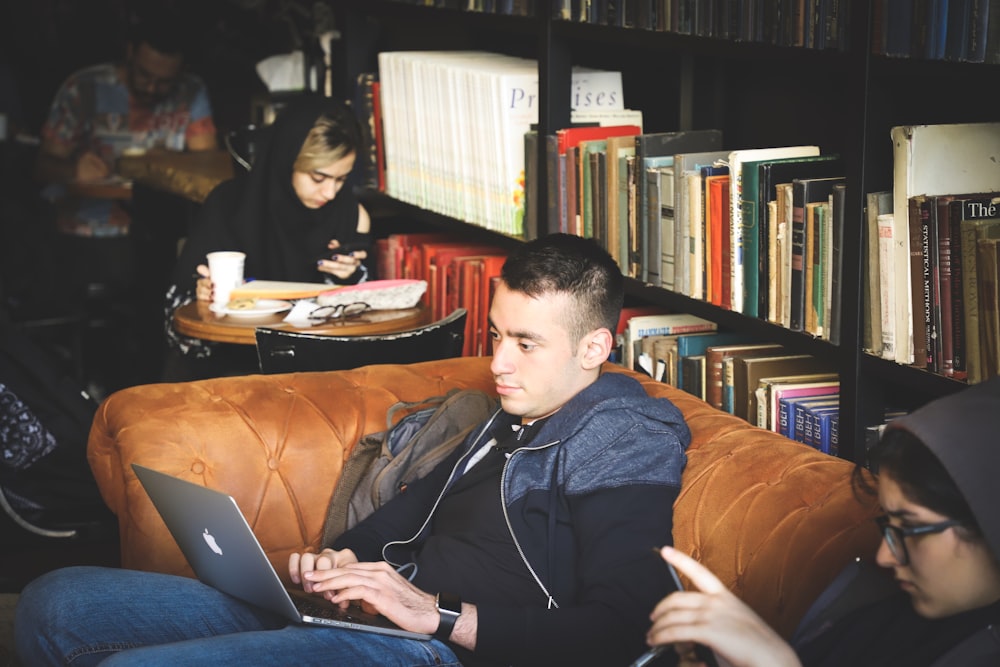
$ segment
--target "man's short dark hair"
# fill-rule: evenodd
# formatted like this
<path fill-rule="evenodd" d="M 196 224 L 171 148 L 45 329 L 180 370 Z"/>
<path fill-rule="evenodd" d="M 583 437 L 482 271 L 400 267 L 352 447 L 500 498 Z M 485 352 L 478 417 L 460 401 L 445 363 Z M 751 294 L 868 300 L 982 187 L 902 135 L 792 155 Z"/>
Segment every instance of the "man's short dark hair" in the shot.
<path fill-rule="evenodd" d="M 168 8 L 150 7 L 137 16 L 130 29 L 129 42 L 134 50 L 144 43 L 159 53 L 187 57 L 190 45 L 189 30 L 181 15 L 176 11 Z"/>
<path fill-rule="evenodd" d="M 575 341 L 592 330 L 603 327 L 615 333 L 624 298 L 624 278 L 613 258 L 593 240 L 562 233 L 550 235 L 525 243 L 509 254 L 501 273 L 501 278 L 508 288 L 535 298 L 551 293 L 566 293 L 576 302 L 567 329 Z"/>

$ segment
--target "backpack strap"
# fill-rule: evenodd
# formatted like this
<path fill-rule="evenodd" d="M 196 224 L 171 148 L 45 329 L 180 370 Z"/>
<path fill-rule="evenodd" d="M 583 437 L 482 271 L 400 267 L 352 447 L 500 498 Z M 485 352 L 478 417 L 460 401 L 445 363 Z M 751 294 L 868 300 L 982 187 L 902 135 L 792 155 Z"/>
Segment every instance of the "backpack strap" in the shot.
<path fill-rule="evenodd" d="M 401 491 L 400 486 L 421 477 L 463 441 L 465 436 L 477 424 L 487 419 L 495 407 L 495 399 L 478 390 L 454 388 L 445 394 L 411 402 L 401 401 L 391 406 L 386 413 L 386 430 L 363 436 L 346 461 L 331 498 L 324 527 L 321 545 L 329 545 L 341 534 Z M 401 412 L 407 413 L 397 420 Z"/>

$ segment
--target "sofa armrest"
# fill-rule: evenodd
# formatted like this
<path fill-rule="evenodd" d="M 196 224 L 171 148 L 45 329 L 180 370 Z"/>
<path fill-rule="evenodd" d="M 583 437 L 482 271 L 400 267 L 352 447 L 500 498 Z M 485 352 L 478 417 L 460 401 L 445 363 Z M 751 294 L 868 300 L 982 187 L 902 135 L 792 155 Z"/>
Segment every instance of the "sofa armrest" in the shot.
<path fill-rule="evenodd" d="M 650 394 L 670 398 L 683 413 L 693 435 L 680 493 L 675 505 L 673 530 L 674 544 L 710 569 L 733 591 L 785 637 L 790 637 L 807 609 L 844 566 L 857 557 L 873 558 L 881 537 L 872 519 L 880 512 L 876 497 L 852 486 L 855 464 L 826 454 L 718 410 L 690 394 L 644 377 L 639 378 Z"/>
<path fill-rule="evenodd" d="M 304 547 L 318 548 L 330 499 L 347 456 L 363 434 L 384 430 L 386 409 L 400 400 L 413 401 L 444 393 L 455 386 L 494 391 L 487 359 L 451 359 L 407 366 L 372 366 L 350 371 L 228 377 L 194 382 L 137 386 L 114 393 L 102 403 L 91 428 L 87 457 L 105 501 L 119 519 L 122 567 L 193 576 L 190 569 L 129 465 L 135 462 L 233 495 L 279 574 L 286 578 L 288 554 Z"/>

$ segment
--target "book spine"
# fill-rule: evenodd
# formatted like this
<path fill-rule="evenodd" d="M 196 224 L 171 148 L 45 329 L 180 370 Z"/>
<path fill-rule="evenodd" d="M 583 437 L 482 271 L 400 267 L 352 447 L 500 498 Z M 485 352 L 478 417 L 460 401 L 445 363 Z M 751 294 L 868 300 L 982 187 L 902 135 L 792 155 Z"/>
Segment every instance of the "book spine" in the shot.
<path fill-rule="evenodd" d="M 674 206 L 674 184 L 673 167 L 663 167 L 659 172 L 661 243 L 661 258 L 660 277 L 663 288 L 676 292 L 676 266 L 677 258 L 676 225 Z"/>
<path fill-rule="evenodd" d="M 965 319 L 965 307 L 962 297 L 962 269 L 960 239 L 961 201 L 947 201 L 947 214 L 942 216 L 945 222 L 943 226 L 947 228 L 947 233 L 939 236 L 940 242 L 944 243 L 943 237 L 947 237 L 948 248 L 947 253 L 949 271 L 950 275 L 949 280 L 950 321 L 951 327 L 952 376 L 959 381 L 967 379 L 966 368 Z M 945 253 L 942 247 L 942 272 Z M 943 290 L 945 277 L 942 273 L 942 288 Z"/>
<path fill-rule="evenodd" d="M 846 195 L 846 184 L 834 185 L 831 221 L 832 229 L 831 268 L 830 283 L 830 320 L 827 324 L 828 328 L 828 339 L 835 345 L 840 345 L 841 331 L 843 260 L 843 250 L 845 219 Z"/>
<path fill-rule="evenodd" d="M 802 331 L 804 323 L 805 255 L 806 231 L 806 213 L 802 189 L 797 184 L 793 189 L 793 202 L 791 226 L 791 276 L 789 289 L 791 294 L 790 309 L 790 323 L 789 328 L 794 331 Z"/>
<path fill-rule="evenodd" d="M 940 245 L 938 240 L 937 197 L 928 197 L 927 204 L 927 220 L 926 239 L 924 243 L 926 255 L 924 266 L 925 274 L 925 289 L 930 295 L 930 323 L 928 345 L 929 369 L 936 373 L 940 373 L 942 368 L 942 352 L 943 348 L 942 331 L 940 266 Z"/>
<path fill-rule="evenodd" d="M 955 333 L 954 320 L 955 306 L 952 302 L 952 286 L 951 241 L 951 221 L 948 216 L 950 197 L 937 197 L 935 210 L 937 217 L 935 221 L 937 231 L 938 265 L 938 311 L 941 323 L 940 333 L 941 349 L 939 364 L 939 372 L 946 377 L 955 377 Z"/>
<path fill-rule="evenodd" d="M 777 432 L 786 437 L 790 437 L 789 420 L 790 411 L 789 400 L 787 399 L 779 399 L 778 424 Z"/>
<path fill-rule="evenodd" d="M 646 207 L 644 219 L 644 234 L 647 240 L 645 246 L 643 281 L 657 287 L 662 286 L 660 267 L 662 263 L 661 204 L 661 195 L 659 187 L 659 171 L 655 168 L 646 169 L 645 179 L 646 177 L 645 201 Z"/>
<path fill-rule="evenodd" d="M 792 439 L 805 444 L 805 411 L 803 406 L 798 402 L 795 403 L 793 403 L 793 415 L 794 413 L 792 428 Z"/>
<path fill-rule="evenodd" d="M 722 361 L 723 372 L 722 393 L 722 410 L 730 414 L 735 414 L 735 398 L 734 394 L 735 390 L 735 384 L 734 369 L 735 363 L 733 357 L 725 357 Z"/>
<path fill-rule="evenodd" d="M 706 373 L 707 379 L 705 389 L 705 400 L 713 407 L 721 410 L 723 407 L 722 395 L 723 379 L 723 355 L 721 351 L 711 350 L 706 350 Z"/>
<path fill-rule="evenodd" d="M 978 239 L 977 244 L 977 265 L 979 269 L 977 279 L 979 302 L 979 331 L 982 373 L 984 378 L 990 378 L 1000 373 L 1000 320 L 1000 307 L 998 307 L 998 286 L 1000 282 L 998 271 L 997 252 L 1000 246 L 996 239 Z"/>
<path fill-rule="evenodd" d="M 929 359 L 928 352 L 928 332 L 930 315 L 929 308 L 930 295 L 926 294 L 924 278 L 924 231 L 927 225 L 926 210 L 922 205 L 924 197 L 911 197 L 908 201 L 910 278 L 912 308 L 911 306 L 913 340 L 912 345 L 913 357 L 911 365 L 920 368 L 927 368 Z"/>
<path fill-rule="evenodd" d="M 897 296 L 895 263 L 895 229 L 894 214 L 890 213 L 877 215 L 879 253 L 879 282 L 881 329 L 881 357 L 890 360 L 894 360 L 896 355 L 896 300 Z"/>
<path fill-rule="evenodd" d="M 833 456 L 839 456 L 839 413 L 830 416 L 829 424 L 828 447 L 827 453 Z"/>

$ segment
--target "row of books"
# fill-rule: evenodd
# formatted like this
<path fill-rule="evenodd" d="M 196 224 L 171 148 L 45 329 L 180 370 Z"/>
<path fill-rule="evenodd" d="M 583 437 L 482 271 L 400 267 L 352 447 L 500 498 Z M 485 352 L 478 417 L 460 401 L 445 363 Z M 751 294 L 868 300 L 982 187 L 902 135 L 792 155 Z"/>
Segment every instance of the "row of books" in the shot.
<path fill-rule="evenodd" d="M 794 354 L 777 344 L 760 342 L 743 333 L 718 331 L 714 323 L 686 314 L 655 312 L 627 309 L 619 326 L 624 365 L 691 393 L 713 406 L 759 426 L 834 455 L 838 452 L 837 424 L 839 409 L 839 378 L 830 362 L 808 355 Z"/>
<path fill-rule="evenodd" d="M 456 236 L 440 233 L 405 233 L 392 235 L 376 242 L 377 271 L 382 279 L 415 279 L 427 281 L 428 287 L 421 302 L 428 308 L 434 321 L 443 318 L 458 308 L 465 308 L 467 313 L 463 356 L 485 356 L 491 354 L 491 344 L 487 320 L 489 307 L 503 263 L 507 257 L 502 249 L 488 244 L 473 243 Z"/>
<path fill-rule="evenodd" d="M 538 67 L 536 61 L 480 51 L 380 52 L 378 90 L 386 192 L 397 199 L 514 237 L 524 236 L 524 187 L 525 171 L 523 137 L 538 120 Z M 575 114 L 625 112 L 621 73 L 578 68 L 573 68 L 571 107 Z"/>
<path fill-rule="evenodd" d="M 894 361 L 974 383 L 1000 373 L 995 332 L 997 304 L 995 285 L 995 244 L 989 240 L 1000 234 L 996 226 L 1000 193 L 1000 165 L 995 158 L 1000 152 L 1000 123 L 900 126 L 892 128 L 894 174 L 892 191 L 867 192 L 867 270 L 864 275 L 865 311 L 869 314 L 863 332 L 863 346 L 869 352 Z"/>
<path fill-rule="evenodd" d="M 908 265 L 910 292 L 904 295 L 895 283 L 898 273 L 892 269 L 895 222 L 893 213 L 876 214 L 880 207 L 885 208 L 889 192 L 868 194 L 869 225 L 877 246 L 868 248 L 879 272 L 877 313 L 872 319 L 871 334 L 866 330 L 865 347 L 877 347 L 881 342 L 880 355 L 891 359 L 898 333 L 894 327 L 894 299 L 909 299 L 912 322 L 908 332 L 912 341 L 913 365 L 944 376 L 976 383 L 1000 373 L 1000 322 L 998 318 L 998 252 L 1000 248 L 1000 192 L 966 195 L 916 196 L 909 198 L 907 215 L 909 255 Z"/>
<path fill-rule="evenodd" d="M 441 8 L 494 14 L 520 16 L 534 16 L 536 2 L 545 0 L 393 0 L 402 4 Z"/>
<path fill-rule="evenodd" d="M 559 230 L 595 238 L 614 256 L 625 274 L 650 284 L 839 343 L 841 257 L 846 191 L 843 163 L 838 155 L 822 154 L 818 146 L 794 146 L 722 151 L 722 133 L 716 130 L 638 134 L 631 126 L 569 127 L 542 141 L 534 132 L 525 136 L 525 161 L 529 166 L 537 160 L 537 151 L 546 150 L 549 196 L 543 207 L 548 218 Z M 538 215 L 544 203 L 533 200 L 533 172 L 527 172 L 527 216 Z"/>
<path fill-rule="evenodd" d="M 877 2 L 874 14 L 876 23 L 873 32 L 873 52 L 887 56 L 963 62 L 1000 63 L 1000 3 L 995 0 L 883 0 Z"/>
<path fill-rule="evenodd" d="M 820 2 L 796 0 L 744 0 L 738 3 L 727 0 L 554 0 L 552 17 L 571 21 L 659 31 L 738 41 L 759 42 L 784 46 L 847 50 L 850 2 L 843 0 Z"/>

